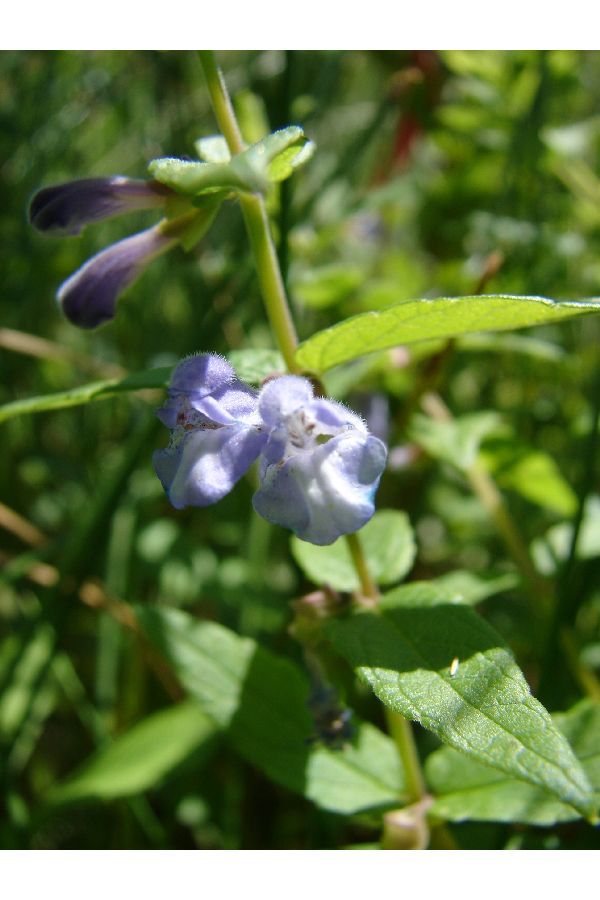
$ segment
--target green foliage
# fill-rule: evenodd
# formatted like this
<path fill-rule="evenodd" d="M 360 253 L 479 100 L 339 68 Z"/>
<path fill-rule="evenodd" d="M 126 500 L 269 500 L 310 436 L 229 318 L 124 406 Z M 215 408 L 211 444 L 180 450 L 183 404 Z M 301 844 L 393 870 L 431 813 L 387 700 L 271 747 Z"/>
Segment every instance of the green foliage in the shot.
<path fill-rule="evenodd" d="M 373 578 L 380 584 L 388 585 L 401 580 L 411 569 L 416 553 L 416 546 L 411 526 L 406 513 L 394 510 L 379 510 L 361 532 L 361 542 L 363 551 Z M 346 542 L 342 537 L 330 545 L 322 547 L 291 537 L 291 548 L 293 556 L 307 577 L 316 584 L 329 586 L 340 591 L 355 591 L 360 589 L 360 583 Z"/>
<path fill-rule="evenodd" d="M 430 755 L 426 764 L 426 773 L 429 784 L 436 797 L 431 814 L 455 822 L 469 820 L 514 822 L 545 826 L 576 819 L 578 814 L 572 807 L 558 801 L 545 791 L 519 780 L 506 778 L 503 774 L 482 766 L 451 748 L 443 748 Z M 554 722 L 569 740 L 598 798 L 600 799 L 600 706 L 585 700 L 567 713 L 553 716 Z"/>
<path fill-rule="evenodd" d="M 188 757 L 202 748 L 207 749 L 215 735 L 215 727 L 194 701 L 186 701 L 151 715 L 114 740 L 83 765 L 79 771 L 51 791 L 47 799 L 51 804 L 63 804 L 84 799 L 109 799 L 132 796 L 156 787 L 180 764 Z"/>
<path fill-rule="evenodd" d="M 0 752 L 3 800 L 0 847 L 34 849 L 321 849 L 379 845 L 382 811 L 406 803 L 397 749 L 382 731 L 383 709 L 344 660 L 373 636 L 386 651 L 386 666 L 360 665 L 382 695 L 433 724 L 441 741 L 473 739 L 471 756 L 414 729 L 437 816 L 461 849 L 545 848 L 598 849 L 599 836 L 564 799 L 582 790 L 581 772 L 559 734 L 565 735 L 597 793 L 597 706 L 580 698 L 597 696 L 600 650 L 597 434 L 599 317 L 597 301 L 563 300 L 596 294 L 599 275 L 599 54 L 576 51 L 219 52 L 248 151 L 232 161 L 215 119 L 194 52 L 6 52 L 0 54 L 0 153 L 4 191 L 1 214 L 3 309 L 0 325 L 0 395 L 3 451 L 0 460 Z M 300 367 L 324 372 L 325 392 L 352 407 L 387 432 L 390 453 L 377 497 L 380 514 L 358 536 L 379 581 L 409 578 L 407 605 L 329 623 L 336 636 L 320 640 L 329 598 L 306 583 L 334 582 L 347 591 L 357 588 L 344 541 L 323 549 L 291 541 L 301 570 L 290 556 L 289 536 L 252 513 L 253 472 L 216 508 L 173 511 L 152 472 L 151 453 L 167 439 L 153 413 L 178 359 L 195 352 L 218 351 L 254 386 L 284 367 L 262 308 L 256 270 L 236 200 L 238 190 L 263 190 L 279 259 L 301 340 Z M 153 156 L 206 192 L 191 198 L 197 217 L 171 253 L 148 267 L 111 323 L 91 333 L 69 326 L 53 300 L 58 285 L 99 250 L 156 222 L 156 212 L 139 212 L 87 227 L 80 237 L 58 240 L 35 233 L 26 222 L 27 203 L 40 186 L 117 173 L 139 178 Z M 547 584 L 544 601 L 521 574 L 488 513 L 457 469 L 476 459 L 504 493 L 504 506 Z M 320 728 L 306 702 L 319 679 L 352 714 L 357 736 L 339 751 L 315 739 Z M 425 392 L 437 391 L 453 414 L 452 428 L 440 429 L 415 417 Z M 306 658 L 289 631 L 300 594 L 306 594 L 315 642 Z M 553 717 L 559 735 L 533 700 L 506 644 L 546 708 L 571 710 Z M 130 603 L 138 606 L 154 648 L 131 629 Z M 170 706 L 175 672 L 191 699 Z M 487 745 L 493 725 L 457 689 L 503 722 Z M 173 198 L 166 216 L 177 217 L 189 199 Z M 195 146 L 199 162 L 170 164 Z M 441 600 L 435 608 L 416 603 L 415 592 Z M 314 147 L 311 165 L 289 178 Z"/>
<path fill-rule="evenodd" d="M 206 158 L 207 151 L 212 160 L 205 162 L 196 162 L 173 158 L 155 159 L 149 165 L 149 173 L 155 179 L 181 194 L 192 197 L 198 197 L 208 194 L 226 194 L 232 190 L 250 192 L 265 191 L 271 183 L 284 180 L 292 175 L 294 170 L 308 161 L 314 150 L 314 145 L 305 139 L 302 129 L 297 126 L 290 126 L 269 135 L 234 157 L 225 156 L 222 142 L 199 143 L 198 150 Z"/>
<path fill-rule="evenodd" d="M 422 724 L 451 746 L 462 751 L 473 759 L 544 788 L 586 816 L 594 815 L 595 804 L 584 772 L 543 706 L 532 697 L 526 681 L 500 636 L 471 610 L 438 590 L 434 583 L 402 587 L 385 596 L 380 615 L 360 613 L 344 621 L 331 622 L 325 630 L 329 638 L 381 701 L 395 711 Z M 456 658 L 459 663 L 455 672 L 451 665 Z"/>
<path fill-rule="evenodd" d="M 308 708 L 309 686 L 306 678 L 290 660 L 275 655 L 248 638 L 244 638 L 215 623 L 198 621 L 179 611 L 144 607 L 136 610 L 141 624 L 150 639 L 169 661 L 184 687 L 200 704 L 204 712 L 220 727 L 227 729 L 227 736 L 239 753 L 272 779 L 293 791 L 301 793 L 322 808 L 349 813 L 397 802 L 402 791 L 402 778 L 393 742 L 368 723 L 358 726 L 355 740 L 339 751 L 320 744 Z"/>
<path fill-rule="evenodd" d="M 402 344 L 438 339 L 448 339 L 472 332 L 514 329 L 555 322 L 567 318 L 600 311 L 600 299 L 558 301 L 535 296 L 485 295 L 483 296 L 443 297 L 431 299 L 406 300 L 378 312 L 371 312 L 358 315 L 315 334 L 301 345 L 297 354 L 298 362 L 307 369 L 320 372 L 368 353 L 384 350 Z"/>

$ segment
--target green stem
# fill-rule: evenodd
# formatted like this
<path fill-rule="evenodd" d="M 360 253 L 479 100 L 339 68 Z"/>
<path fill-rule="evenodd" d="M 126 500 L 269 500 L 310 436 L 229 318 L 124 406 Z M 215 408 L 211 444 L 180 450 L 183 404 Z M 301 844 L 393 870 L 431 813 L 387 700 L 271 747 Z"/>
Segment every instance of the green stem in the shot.
<path fill-rule="evenodd" d="M 272 330 L 289 372 L 296 373 L 301 371 L 295 359 L 298 340 L 287 298 L 263 197 L 259 194 L 240 194 L 240 205 L 251 244 L 265 306 Z M 214 51 L 199 51 L 201 61 L 216 118 L 232 155 L 243 152 L 244 144 L 223 77 L 217 65 Z"/>
<path fill-rule="evenodd" d="M 275 338 L 289 371 L 295 373 L 302 371 L 294 359 L 298 341 L 287 298 L 264 201 L 260 194 L 241 194 L 239 198 L 255 261 L 266 309 Z M 244 150 L 244 143 L 222 74 L 219 69 L 213 51 L 198 51 L 217 121 L 232 155 L 239 153 Z M 425 789 L 418 756 L 415 746 L 410 723 L 395 714 L 390 714 L 393 718 L 393 733 L 405 769 L 407 785 L 411 798 L 418 799 L 424 795 Z M 375 604 L 379 598 L 379 591 L 372 578 L 357 535 L 351 534 L 345 537 L 360 581 L 362 594 Z"/>
<path fill-rule="evenodd" d="M 415 742 L 411 723 L 401 715 L 386 707 L 386 717 L 390 734 L 394 740 L 402 762 L 406 785 L 407 804 L 411 804 L 420 800 L 426 795 L 426 787 Z"/>

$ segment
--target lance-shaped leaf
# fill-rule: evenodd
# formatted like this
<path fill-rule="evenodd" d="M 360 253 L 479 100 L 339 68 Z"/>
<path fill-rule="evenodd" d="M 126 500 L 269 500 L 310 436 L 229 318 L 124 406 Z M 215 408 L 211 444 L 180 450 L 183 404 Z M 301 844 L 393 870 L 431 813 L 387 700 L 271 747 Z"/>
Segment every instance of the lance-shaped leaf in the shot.
<path fill-rule="evenodd" d="M 112 799 L 118 797 L 132 796 L 157 787 L 178 766 L 186 759 L 202 749 L 209 751 L 217 732 L 214 722 L 207 717 L 195 701 L 186 701 L 177 705 L 152 714 L 96 753 L 71 777 L 51 790 L 47 798 L 50 803 L 65 803 L 90 798 Z"/>
<path fill-rule="evenodd" d="M 228 193 L 232 191 L 265 192 L 271 183 L 283 180 L 291 175 L 293 171 L 309 159 L 314 149 L 312 142 L 306 140 L 302 130 L 297 126 L 290 126 L 273 133 L 230 159 L 225 154 L 224 144 L 215 137 L 197 142 L 197 148 L 204 157 L 211 160 L 207 162 L 188 161 L 175 158 L 164 158 L 153 160 L 149 166 L 149 172 L 157 181 L 182 194 L 192 196 L 214 193 Z"/>
<path fill-rule="evenodd" d="M 378 311 L 359 314 L 315 334 L 301 345 L 297 352 L 297 362 L 307 370 L 320 372 L 368 353 L 384 350 L 399 345 L 438 339 L 447 339 L 472 332 L 512 330 L 524 327 L 559 321 L 566 318 L 600 311 L 600 298 L 577 300 L 555 300 L 534 296 L 502 295 L 478 295 L 446 298 L 407 300 Z"/>
<path fill-rule="evenodd" d="M 138 620 L 148 638 L 170 663 L 183 686 L 200 704 L 204 712 L 227 732 L 229 739 L 238 752 L 279 784 L 304 795 L 323 808 L 350 814 L 363 809 L 398 804 L 402 793 L 402 775 L 393 742 L 370 724 L 359 725 L 354 742 L 337 751 L 315 742 L 315 725 L 308 708 L 309 680 L 293 662 L 268 652 L 251 639 L 242 637 L 216 623 L 198 621 L 182 611 L 164 608 L 140 607 L 137 611 Z"/>
<path fill-rule="evenodd" d="M 475 760 L 545 789 L 589 818 L 595 815 L 595 799 L 582 767 L 543 706 L 531 694 L 526 681 L 500 636 L 467 605 L 452 603 L 452 596 L 438 590 L 434 583 L 402 587 L 385 596 L 380 613 L 359 613 L 345 620 L 334 620 L 326 626 L 326 635 L 383 703 L 393 710 L 433 731 L 441 740 Z"/>
<path fill-rule="evenodd" d="M 429 786 L 436 798 L 431 811 L 433 815 L 452 821 L 468 820 L 510 822 L 547 826 L 579 818 L 576 810 L 558 800 L 540 788 L 506 776 L 502 773 L 481 765 L 449 747 L 444 747 L 430 755 L 427 760 L 425 770 Z M 553 715 L 553 720 L 570 742 L 599 800 L 600 796 L 600 704 L 585 700 L 566 713 Z"/>

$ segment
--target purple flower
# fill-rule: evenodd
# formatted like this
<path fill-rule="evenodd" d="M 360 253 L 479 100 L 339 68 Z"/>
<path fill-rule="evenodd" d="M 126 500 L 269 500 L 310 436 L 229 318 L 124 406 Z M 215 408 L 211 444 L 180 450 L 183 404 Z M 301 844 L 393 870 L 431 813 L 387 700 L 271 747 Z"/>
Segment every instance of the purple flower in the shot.
<path fill-rule="evenodd" d="M 78 235 L 85 225 L 113 217 L 127 212 L 163 206 L 171 191 L 156 181 L 147 181 L 119 176 L 101 178 L 82 179 L 44 188 L 35 194 L 30 205 L 28 221 L 41 232 L 49 232 L 58 236 Z"/>
<path fill-rule="evenodd" d="M 267 383 L 259 395 L 259 411 L 270 436 L 261 456 L 260 487 L 252 500 L 256 511 L 270 522 L 292 529 L 300 539 L 321 545 L 330 544 L 341 535 L 358 531 L 374 514 L 374 495 L 385 465 L 387 452 L 384 443 L 370 434 L 361 419 L 341 404 L 331 400 L 314 398 L 312 386 L 308 380 L 295 376 L 283 376 Z"/>
<path fill-rule="evenodd" d="M 59 287 L 57 299 L 67 317 L 75 324 L 84 328 L 93 328 L 114 317 L 118 297 L 142 272 L 149 263 L 179 243 L 188 250 L 198 242 L 211 224 L 219 206 L 212 200 L 195 206 L 160 183 L 114 176 L 107 178 L 85 179 L 43 189 L 34 196 L 29 209 L 30 222 L 41 231 L 63 235 L 76 235 L 88 224 L 134 210 L 163 207 L 167 216 L 152 228 L 124 239 L 95 255 Z"/>
<path fill-rule="evenodd" d="M 172 376 L 167 404 L 157 412 L 162 422 L 172 429 L 171 441 L 167 449 L 155 452 L 153 459 L 154 468 L 174 507 L 203 506 L 215 503 L 228 493 L 260 454 L 267 436 L 262 426 L 258 410 L 257 393 L 238 379 L 232 366 L 224 359 L 214 354 L 202 354 L 187 359 L 178 365 Z"/>
<path fill-rule="evenodd" d="M 57 294 L 57 299 L 68 319 L 74 324 L 84 328 L 93 328 L 114 317 L 118 297 L 143 271 L 152 260 L 171 249 L 177 243 L 177 239 L 164 231 L 163 224 L 159 225 L 119 241 L 92 257 L 61 286 Z"/>

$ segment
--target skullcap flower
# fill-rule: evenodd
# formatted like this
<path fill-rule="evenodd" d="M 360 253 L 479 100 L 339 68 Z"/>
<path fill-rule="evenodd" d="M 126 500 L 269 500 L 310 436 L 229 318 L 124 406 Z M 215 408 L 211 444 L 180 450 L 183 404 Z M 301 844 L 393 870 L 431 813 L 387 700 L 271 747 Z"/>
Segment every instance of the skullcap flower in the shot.
<path fill-rule="evenodd" d="M 215 503 L 228 493 L 259 455 L 267 437 L 261 425 L 256 392 L 239 380 L 230 364 L 224 359 L 214 354 L 203 354 L 184 360 L 175 370 L 170 384 L 168 402 L 158 412 L 159 419 L 171 429 L 171 440 L 167 449 L 154 452 L 153 460 L 154 468 L 173 506 L 179 509 L 189 505 L 202 507 Z"/>
<path fill-rule="evenodd" d="M 30 204 L 29 217 L 30 223 L 40 231 L 62 236 L 78 235 L 85 225 L 113 217 L 131 211 L 163 206 L 170 191 L 156 181 L 147 181 L 119 176 L 76 180 L 42 189 L 35 194 Z"/>
<path fill-rule="evenodd" d="M 57 294 L 57 300 L 70 322 L 83 328 L 93 328 L 114 317 L 119 296 L 143 271 L 150 262 L 175 246 L 178 240 L 167 233 L 158 225 L 147 230 L 119 241 L 94 256 L 61 285 Z"/>
<path fill-rule="evenodd" d="M 370 434 L 360 418 L 341 404 L 328 399 L 314 398 L 312 386 L 308 380 L 297 376 L 284 376 L 266 383 L 259 396 L 259 411 L 270 434 L 262 454 L 259 489 L 252 500 L 255 510 L 270 522 L 289 528 L 301 539 L 320 545 L 330 544 L 342 535 L 358 531 L 374 514 L 374 496 L 385 465 L 387 452 L 384 443 Z"/>
<path fill-rule="evenodd" d="M 105 178 L 83 179 L 42 189 L 32 199 L 29 211 L 30 223 L 40 231 L 60 236 L 78 235 L 86 225 L 131 211 L 162 207 L 167 217 L 151 228 L 121 240 L 95 255 L 62 284 L 57 293 L 57 299 L 63 311 L 72 323 L 83 328 L 94 328 L 115 316 L 118 297 L 144 270 L 149 263 L 179 243 L 188 250 L 198 242 L 213 221 L 219 205 L 211 201 L 195 206 L 155 180 L 146 181 L 118 176 Z"/>

